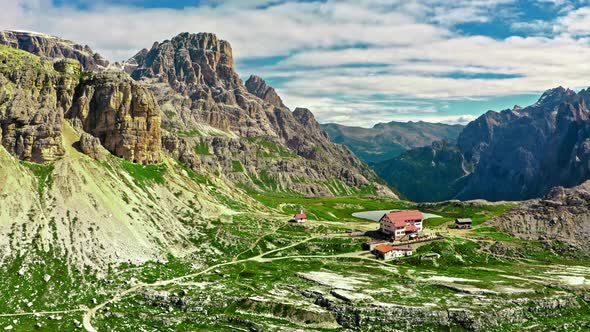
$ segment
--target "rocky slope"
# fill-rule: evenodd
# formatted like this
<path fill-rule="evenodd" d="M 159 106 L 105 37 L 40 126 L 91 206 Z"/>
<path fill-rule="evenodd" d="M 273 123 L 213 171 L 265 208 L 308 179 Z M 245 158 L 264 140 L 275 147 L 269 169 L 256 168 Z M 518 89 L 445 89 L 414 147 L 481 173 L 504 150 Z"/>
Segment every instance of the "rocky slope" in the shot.
<path fill-rule="evenodd" d="M 506 214 L 497 218 L 493 222 L 498 228 L 521 238 L 532 240 L 558 240 L 582 247 L 587 253 L 590 249 L 590 244 L 588 240 L 590 236 L 590 180 L 580 185 L 572 188 L 556 187 L 541 199 L 529 200 L 512 209 Z"/>
<path fill-rule="evenodd" d="M 588 104 L 590 91 L 582 89 L 579 93 L 560 87 L 545 92 L 537 103 L 522 109 L 518 107 L 498 113 L 488 112 L 467 126 L 458 139 L 459 145 L 466 158 L 471 160 L 477 165 L 465 188 L 458 194 L 459 198 L 478 197 L 494 200 L 506 199 L 513 200 L 538 197 L 546 193 L 554 186 L 575 186 L 590 177 L 590 128 Z"/>
<path fill-rule="evenodd" d="M 81 81 L 74 96 L 74 102 L 66 117 L 73 119 L 86 132 L 98 138 L 104 147 L 118 157 L 140 164 L 152 164 L 161 161 L 161 151 L 160 110 L 152 94 L 144 87 L 134 81 L 124 72 L 104 71 Z"/>
<path fill-rule="evenodd" d="M 61 59 L 65 58 L 74 59 L 78 61 L 86 71 L 94 71 L 103 69 L 109 66 L 109 62 L 103 58 L 100 54 L 93 52 L 89 46 L 83 46 L 61 38 L 40 33 L 21 31 L 0 31 L 0 44 L 16 48 L 44 57 L 55 59 Z"/>
<path fill-rule="evenodd" d="M 457 139 L 458 148 L 463 158 L 473 169 L 466 169 L 464 163 L 455 163 L 455 170 L 446 181 L 450 183 L 456 179 L 456 175 L 466 171 L 470 172 L 461 187 L 449 189 L 445 198 L 501 200 L 520 200 L 542 196 L 555 186 L 572 187 L 590 178 L 590 112 L 587 107 L 590 96 L 590 90 L 584 90 L 577 92 L 559 87 L 545 92 L 536 103 L 525 108 L 517 107 L 499 112 L 489 111 L 465 127 Z M 414 160 L 410 162 L 423 168 L 432 166 L 432 170 L 436 171 L 436 166 L 427 158 Z M 417 185 L 416 179 L 406 178 L 404 186 L 409 187 Z M 398 174 L 393 171 L 387 177 L 395 179 Z M 396 165 L 392 165 L 390 169 L 395 170 Z"/>
<path fill-rule="evenodd" d="M 393 122 L 376 124 L 373 128 L 352 127 L 331 123 L 322 125 L 322 127 L 329 135 L 332 141 L 339 144 L 343 144 L 350 148 L 359 158 L 368 163 L 379 162 L 391 159 L 396 157 L 408 150 L 429 145 L 435 141 L 446 140 L 454 142 L 457 138 L 464 126 L 460 125 L 452 125 L 436 123 L 430 123 L 421 121 L 417 122 Z"/>

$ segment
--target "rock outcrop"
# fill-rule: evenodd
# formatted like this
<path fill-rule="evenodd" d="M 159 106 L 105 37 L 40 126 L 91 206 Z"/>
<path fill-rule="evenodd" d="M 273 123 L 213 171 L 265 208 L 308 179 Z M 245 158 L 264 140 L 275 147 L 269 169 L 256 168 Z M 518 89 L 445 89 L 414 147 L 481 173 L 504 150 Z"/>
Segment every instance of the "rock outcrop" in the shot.
<path fill-rule="evenodd" d="M 78 147 L 81 152 L 97 160 L 101 161 L 105 159 L 106 155 L 103 153 L 104 149 L 99 139 L 85 132 L 81 136 L 81 137 L 78 143 Z"/>
<path fill-rule="evenodd" d="M 81 64 L 85 71 L 94 71 L 106 68 L 110 64 L 100 54 L 93 52 L 89 46 L 83 46 L 67 40 L 57 37 L 39 33 L 22 31 L 0 31 L 0 44 L 20 49 L 39 56 L 54 59 L 75 59 Z"/>
<path fill-rule="evenodd" d="M 282 100 L 273 87 L 267 85 L 265 81 L 260 77 L 255 75 L 251 75 L 245 84 L 248 91 L 252 94 L 258 97 L 268 103 L 274 106 L 281 107 L 286 107 Z"/>
<path fill-rule="evenodd" d="M 66 60 L 55 63 L 6 46 L 0 46 L 0 141 L 5 148 L 20 159 L 37 162 L 44 162 L 54 160 L 63 155 L 64 151 L 62 144 L 61 131 L 64 114 L 70 106 L 81 68 L 78 63 Z"/>
<path fill-rule="evenodd" d="M 542 199 L 529 200 L 512 209 L 507 213 L 493 220 L 493 224 L 502 230 L 524 239 L 535 240 L 556 240 L 569 243 L 573 245 L 583 247 L 586 253 L 590 251 L 590 244 L 588 240 L 590 236 L 590 180 L 573 188 L 555 187 Z"/>
<path fill-rule="evenodd" d="M 161 155 L 160 110 L 154 98 L 146 88 L 132 80 L 126 73 L 115 71 L 103 71 L 83 80 L 77 90 L 72 107 L 66 116 L 80 121 L 82 129 L 98 138 L 104 147 L 115 155 L 135 163 L 146 164 L 152 164 L 161 161 Z"/>

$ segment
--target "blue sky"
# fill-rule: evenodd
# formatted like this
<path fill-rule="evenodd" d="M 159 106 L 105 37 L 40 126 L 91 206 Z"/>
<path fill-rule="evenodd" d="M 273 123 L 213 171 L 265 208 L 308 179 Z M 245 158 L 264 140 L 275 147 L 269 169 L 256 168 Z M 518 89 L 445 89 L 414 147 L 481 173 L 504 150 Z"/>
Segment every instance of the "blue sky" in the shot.
<path fill-rule="evenodd" d="M 310 108 L 322 122 L 337 122 L 350 125 L 371 126 L 377 122 L 419 120 L 453 123 L 466 123 L 489 109 L 497 110 L 534 103 L 544 90 L 561 85 L 577 90 L 590 85 L 590 0 L 543 0 L 533 1 L 511 0 L 317 0 L 297 1 L 275 0 L 203 0 L 199 1 L 117 0 L 16 0 L 4 5 L 0 17 L 0 28 L 30 30 L 53 34 L 88 45 L 111 60 L 124 61 L 142 48 L 149 48 L 153 42 L 168 39 L 181 32 L 213 32 L 232 44 L 238 72 L 244 80 L 251 74 L 258 74 L 272 84 L 291 108 L 301 106 Z"/>

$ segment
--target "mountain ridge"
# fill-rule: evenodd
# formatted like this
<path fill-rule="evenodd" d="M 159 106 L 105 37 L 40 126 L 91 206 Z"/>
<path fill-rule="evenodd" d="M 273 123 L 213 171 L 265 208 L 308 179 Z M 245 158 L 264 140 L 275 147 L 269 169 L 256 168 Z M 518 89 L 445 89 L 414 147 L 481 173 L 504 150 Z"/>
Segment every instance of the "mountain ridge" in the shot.
<path fill-rule="evenodd" d="M 588 121 L 590 113 L 587 107 L 590 97 L 590 92 L 587 88 L 577 92 L 561 87 L 545 90 L 536 103 L 526 107 L 516 107 L 498 112 L 488 111 L 467 125 L 457 139 L 456 148 L 464 161 L 454 163 L 455 175 L 461 174 L 465 163 L 470 164 L 473 169 L 461 176 L 463 184 L 460 188 L 448 186 L 448 190 L 440 197 L 444 199 L 456 198 L 460 199 L 517 200 L 541 197 L 557 186 L 573 187 L 590 178 L 590 125 Z M 399 171 L 395 169 L 397 160 L 390 161 L 389 174 L 380 173 L 382 177 L 394 178 Z M 432 161 L 428 159 L 415 159 L 410 162 L 421 167 L 427 167 Z M 438 178 L 438 180 L 451 184 L 459 178 Z M 410 182 L 401 186 L 411 187 L 412 179 L 397 179 Z M 436 173 L 436 163 L 430 167 Z M 389 181 L 393 186 L 396 181 Z"/>
<path fill-rule="evenodd" d="M 376 124 L 371 128 L 348 126 L 332 123 L 322 124 L 322 128 L 327 132 L 332 140 L 337 143 L 347 145 L 359 158 L 368 163 L 380 162 L 393 158 L 410 149 L 430 145 L 433 141 L 444 140 L 454 141 L 458 137 L 460 130 L 464 127 L 461 125 L 453 125 L 425 122 L 421 121 L 413 122 L 404 122 L 392 121 L 388 123 L 380 123 Z"/>

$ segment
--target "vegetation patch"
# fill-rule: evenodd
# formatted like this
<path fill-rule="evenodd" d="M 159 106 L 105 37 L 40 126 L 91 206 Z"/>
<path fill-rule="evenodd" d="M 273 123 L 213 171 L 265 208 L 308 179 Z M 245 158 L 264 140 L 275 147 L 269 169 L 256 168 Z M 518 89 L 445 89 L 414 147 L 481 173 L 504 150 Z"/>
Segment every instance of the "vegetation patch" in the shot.
<path fill-rule="evenodd" d="M 196 154 L 201 155 L 210 155 L 212 154 L 210 151 L 208 142 L 202 141 L 196 145 L 194 150 Z"/>
<path fill-rule="evenodd" d="M 42 197 L 46 189 L 46 188 L 50 188 L 53 183 L 53 179 L 51 175 L 54 169 L 54 164 L 38 164 L 25 161 L 21 161 L 21 164 L 30 169 L 37 179 L 37 189 L 40 197 Z"/>
<path fill-rule="evenodd" d="M 293 158 L 298 157 L 296 153 L 274 141 L 271 137 L 263 136 L 259 136 L 255 137 L 248 137 L 245 139 L 257 145 L 258 145 L 257 155 L 261 157 L 268 158 Z"/>
<path fill-rule="evenodd" d="M 125 160 L 121 160 L 121 164 L 124 169 L 133 177 L 135 183 L 140 187 L 145 188 L 149 184 L 153 183 L 162 184 L 165 182 L 164 175 L 168 167 L 164 164 L 150 165 L 142 165 L 133 163 Z"/>
<path fill-rule="evenodd" d="M 239 160 L 232 160 L 232 171 L 235 172 L 244 172 L 244 170 L 243 166 Z"/>

